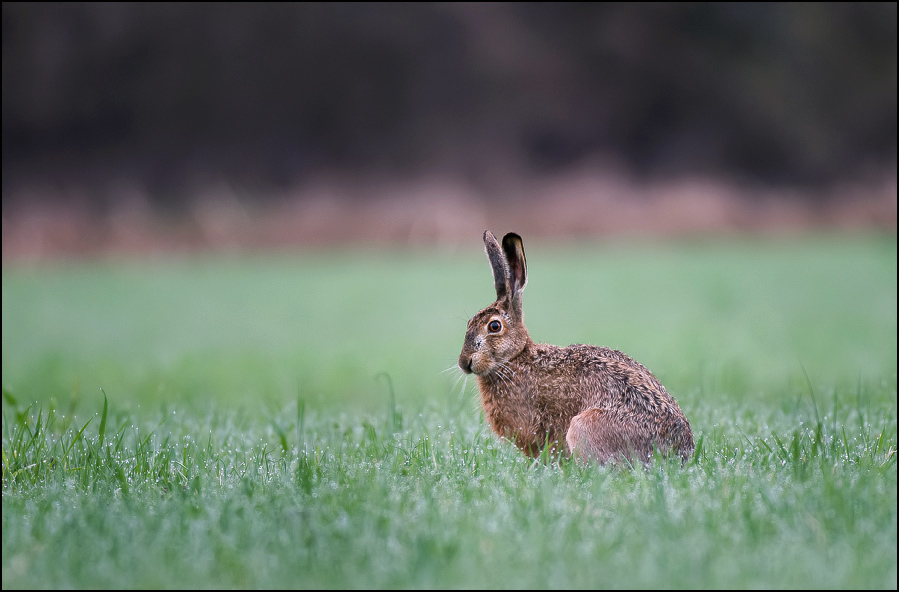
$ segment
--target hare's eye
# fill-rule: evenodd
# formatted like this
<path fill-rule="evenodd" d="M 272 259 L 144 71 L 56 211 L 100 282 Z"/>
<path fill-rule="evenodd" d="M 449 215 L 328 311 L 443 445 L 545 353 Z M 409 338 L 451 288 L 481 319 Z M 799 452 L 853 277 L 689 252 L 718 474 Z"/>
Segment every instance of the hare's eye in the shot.
<path fill-rule="evenodd" d="M 496 320 L 494 320 L 489 323 L 487 327 L 489 332 L 492 333 L 496 333 L 500 331 L 502 327 L 501 323 Z"/>

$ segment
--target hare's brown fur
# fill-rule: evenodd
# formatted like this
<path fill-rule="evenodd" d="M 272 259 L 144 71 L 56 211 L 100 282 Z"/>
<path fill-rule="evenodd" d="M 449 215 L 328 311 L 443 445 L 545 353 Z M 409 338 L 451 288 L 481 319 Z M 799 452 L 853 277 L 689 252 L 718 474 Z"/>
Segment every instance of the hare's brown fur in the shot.
<path fill-rule="evenodd" d="M 498 300 L 470 319 L 459 363 L 463 371 L 476 373 L 483 406 L 490 425 L 496 433 L 511 440 L 526 454 L 537 457 L 548 444 L 552 451 L 605 462 L 623 457 L 649 461 L 655 449 L 676 452 L 684 461 L 693 453 L 694 445 L 690 425 L 674 399 L 645 367 L 619 351 L 590 345 L 572 345 L 565 348 L 532 342 L 523 322 L 520 297 L 528 278 L 521 238 L 511 233 L 504 236 L 502 247 L 488 230 L 483 238 L 494 274 Z"/>

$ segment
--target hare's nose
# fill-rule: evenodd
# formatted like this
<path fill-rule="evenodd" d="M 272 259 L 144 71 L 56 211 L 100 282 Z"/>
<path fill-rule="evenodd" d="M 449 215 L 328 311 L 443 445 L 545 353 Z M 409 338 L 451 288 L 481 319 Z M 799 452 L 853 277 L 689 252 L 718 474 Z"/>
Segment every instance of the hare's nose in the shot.
<path fill-rule="evenodd" d="M 471 374 L 472 372 L 471 364 L 472 362 L 471 358 L 463 355 L 459 359 L 459 365 L 463 372 Z"/>

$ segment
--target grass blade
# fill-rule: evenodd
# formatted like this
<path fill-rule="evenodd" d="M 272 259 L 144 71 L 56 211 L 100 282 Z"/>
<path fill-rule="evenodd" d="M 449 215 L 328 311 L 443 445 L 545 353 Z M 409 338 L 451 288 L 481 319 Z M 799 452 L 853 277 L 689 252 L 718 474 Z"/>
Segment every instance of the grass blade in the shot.
<path fill-rule="evenodd" d="M 108 401 L 105 392 L 100 386 L 100 390 L 103 394 L 104 398 L 104 402 L 99 429 L 99 445 L 102 450 L 104 442 L 106 427 L 108 407 Z"/>

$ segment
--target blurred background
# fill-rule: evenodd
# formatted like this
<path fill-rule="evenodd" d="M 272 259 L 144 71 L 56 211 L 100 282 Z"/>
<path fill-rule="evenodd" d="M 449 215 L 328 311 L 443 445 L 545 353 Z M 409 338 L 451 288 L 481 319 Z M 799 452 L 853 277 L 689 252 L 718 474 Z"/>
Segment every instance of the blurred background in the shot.
<path fill-rule="evenodd" d="M 895 3 L 557 3 L 419 4 L 2 3 L 2 246 L 4 261 L 116 253 L 146 253 L 222 249 L 248 250 L 341 244 L 435 245 L 447 249 L 478 242 L 484 227 L 542 237 L 671 236 L 846 229 L 896 231 L 897 16 Z"/>

